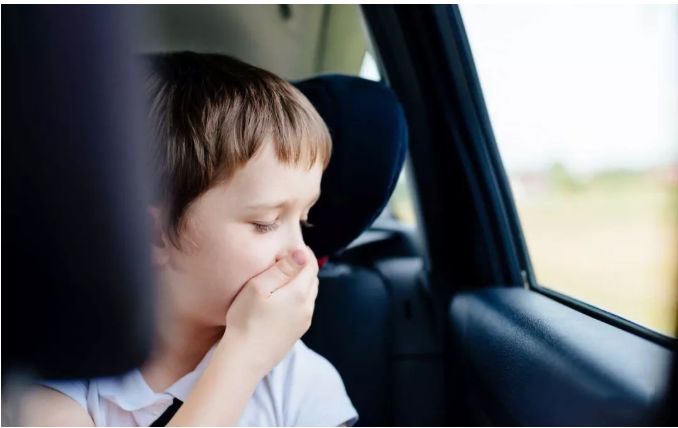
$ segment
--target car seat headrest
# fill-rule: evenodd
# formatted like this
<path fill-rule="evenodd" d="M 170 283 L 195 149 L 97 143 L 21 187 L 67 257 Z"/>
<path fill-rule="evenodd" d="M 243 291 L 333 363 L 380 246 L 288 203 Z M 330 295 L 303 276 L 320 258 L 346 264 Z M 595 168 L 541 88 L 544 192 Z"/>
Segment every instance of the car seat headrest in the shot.
<path fill-rule="evenodd" d="M 332 157 L 322 179 L 321 196 L 309 215 L 309 220 L 314 226 L 304 232 L 305 241 L 314 251 L 317 256 L 329 256 L 341 251 L 371 225 L 384 208 L 393 192 L 406 156 L 408 139 L 407 126 L 403 111 L 394 93 L 382 83 L 346 75 L 324 75 L 293 83 L 311 102 L 327 124 L 333 141 Z"/>

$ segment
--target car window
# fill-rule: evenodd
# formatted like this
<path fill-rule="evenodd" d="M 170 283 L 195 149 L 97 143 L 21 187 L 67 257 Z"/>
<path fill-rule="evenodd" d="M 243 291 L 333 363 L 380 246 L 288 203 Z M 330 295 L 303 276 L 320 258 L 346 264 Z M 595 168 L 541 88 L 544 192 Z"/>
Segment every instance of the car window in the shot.
<path fill-rule="evenodd" d="M 635 5 L 597 6 L 490 6 L 462 5 L 461 10 L 499 150 L 508 175 L 538 284 L 597 306 L 665 334 L 675 335 L 678 310 L 677 240 L 678 183 L 678 8 L 674 5 L 648 6 Z"/>

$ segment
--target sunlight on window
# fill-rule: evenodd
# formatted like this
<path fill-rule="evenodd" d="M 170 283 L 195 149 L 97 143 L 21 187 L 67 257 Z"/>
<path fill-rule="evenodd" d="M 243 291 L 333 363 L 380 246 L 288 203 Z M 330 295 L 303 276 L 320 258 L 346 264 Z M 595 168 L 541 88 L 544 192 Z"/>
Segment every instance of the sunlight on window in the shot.
<path fill-rule="evenodd" d="M 371 80 L 376 81 L 380 81 L 381 79 L 377 64 L 374 58 L 370 52 L 366 50 L 363 60 L 359 74 L 360 77 Z"/>

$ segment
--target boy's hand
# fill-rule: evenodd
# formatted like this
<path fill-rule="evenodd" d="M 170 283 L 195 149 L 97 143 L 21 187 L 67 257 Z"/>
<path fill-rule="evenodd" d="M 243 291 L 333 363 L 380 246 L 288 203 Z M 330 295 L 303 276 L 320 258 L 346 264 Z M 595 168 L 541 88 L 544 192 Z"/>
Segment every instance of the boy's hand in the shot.
<path fill-rule="evenodd" d="M 287 354 L 294 344 L 309 329 L 318 290 L 318 268 L 317 261 L 309 247 L 295 250 L 276 262 L 273 266 L 250 280 L 236 296 L 226 315 L 226 328 L 224 339 L 240 353 L 244 354 L 263 377 Z"/>

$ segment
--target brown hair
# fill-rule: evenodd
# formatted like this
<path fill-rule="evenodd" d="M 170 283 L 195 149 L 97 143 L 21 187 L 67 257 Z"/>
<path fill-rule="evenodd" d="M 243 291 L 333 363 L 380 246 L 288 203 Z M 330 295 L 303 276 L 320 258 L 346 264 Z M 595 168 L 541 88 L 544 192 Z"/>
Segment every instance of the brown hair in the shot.
<path fill-rule="evenodd" d="M 150 97 L 150 118 L 153 125 L 153 144 L 151 156 L 156 182 L 155 203 L 161 203 L 166 212 L 167 231 L 172 241 L 177 245 L 183 217 L 191 202 L 219 181 L 229 178 L 258 152 L 267 137 L 272 137 L 277 157 L 281 162 L 310 169 L 318 160 L 327 166 L 331 152 L 331 139 L 325 123 L 305 96 L 288 82 L 269 72 L 224 55 L 181 52 L 177 53 L 146 55 L 148 72 L 147 86 Z"/>

